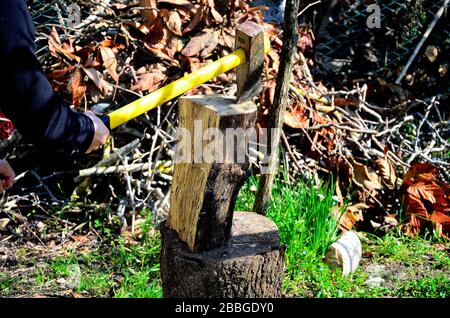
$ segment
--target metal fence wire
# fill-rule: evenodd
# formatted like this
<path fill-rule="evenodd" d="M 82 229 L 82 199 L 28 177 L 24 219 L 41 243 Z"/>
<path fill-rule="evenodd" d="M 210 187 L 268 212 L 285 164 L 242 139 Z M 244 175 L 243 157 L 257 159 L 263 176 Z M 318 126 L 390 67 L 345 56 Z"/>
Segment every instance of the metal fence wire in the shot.
<path fill-rule="evenodd" d="M 384 70 L 397 65 L 403 65 L 409 57 L 436 13 L 443 4 L 445 0 L 380 0 L 376 1 L 358 0 L 322 0 L 322 6 L 327 8 L 329 4 L 334 4 L 327 16 L 324 9 L 315 19 L 321 27 L 315 30 L 316 34 L 315 52 L 324 65 L 329 65 L 331 60 L 341 65 L 350 63 L 361 48 L 368 47 L 372 48 L 378 58 L 378 63 L 379 70 Z M 70 3 L 76 3 L 77 1 L 54 0 L 50 1 L 38 0 L 27 0 L 37 31 L 37 45 L 38 51 L 46 45 L 46 36 L 50 32 L 52 24 L 65 25 L 65 20 L 68 15 L 67 8 Z M 264 13 L 267 21 L 282 22 L 284 9 L 286 0 L 253 0 L 252 5 L 265 5 L 269 9 Z M 437 43 L 446 43 L 446 47 L 450 47 L 450 25 L 448 15 L 446 14 L 430 36 Z M 367 19 L 371 13 L 367 10 L 369 2 L 376 4 L 380 7 L 381 29 L 368 28 Z M 82 12 L 83 18 L 90 13 Z M 335 67 L 328 71 L 337 71 Z"/>
<path fill-rule="evenodd" d="M 315 29 L 315 53 L 326 71 L 338 72 L 343 65 L 350 65 L 365 47 L 373 50 L 377 60 L 378 71 L 383 71 L 392 67 L 404 65 L 433 19 L 435 14 L 443 4 L 445 0 L 379 0 L 375 1 L 359 0 L 322 0 L 320 4 L 316 4 L 308 9 L 308 13 L 316 10 L 316 15 L 306 14 L 305 20 L 313 25 Z M 286 0 L 252 0 L 253 5 L 268 6 L 265 16 L 266 21 L 282 23 L 285 4 Z M 450 24 L 446 14 L 432 32 L 430 42 L 441 43 L 445 47 L 450 48 Z M 368 28 L 367 21 L 373 11 L 368 11 L 369 4 L 377 4 L 380 9 L 380 29 Z M 309 3 L 315 3 L 317 0 L 308 0 L 301 3 L 305 6 Z"/>
<path fill-rule="evenodd" d="M 363 0 L 351 1 L 340 1 L 331 11 L 328 18 L 316 35 L 316 53 L 325 60 L 345 59 L 354 55 L 361 47 L 371 47 L 380 59 L 379 68 L 384 69 L 405 63 L 422 37 L 437 11 L 442 7 L 444 0 L 382 0 L 370 2 L 378 5 L 380 9 L 380 28 L 369 28 L 367 22 L 373 11 L 368 11 L 368 2 Z M 448 21 L 448 16 L 444 16 L 433 31 L 430 40 L 450 47 L 450 25 Z"/>

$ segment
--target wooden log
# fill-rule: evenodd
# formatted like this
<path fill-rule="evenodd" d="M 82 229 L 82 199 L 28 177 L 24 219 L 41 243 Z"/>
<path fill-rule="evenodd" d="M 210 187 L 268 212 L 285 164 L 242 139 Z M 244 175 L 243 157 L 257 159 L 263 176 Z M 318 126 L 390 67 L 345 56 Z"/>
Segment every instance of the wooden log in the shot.
<path fill-rule="evenodd" d="M 224 245 L 229 238 L 231 233 L 232 219 L 235 203 L 239 190 L 247 177 L 248 162 L 247 149 L 251 131 L 255 125 L 257 109 L 255 103 L 249 102 L 236 104 L 235 99 L 231 97 L 213 96 L 193 96 L 179 98 L 179 125 L 180 131 L 187 131 L 189 136 L 183 138 L 181 156 L 175 163 L 171 192 L 170 212 L 167 223 L 168 227 L 176 231 L 182 241 L 186 242 L 191 251 L 206 251 Z M 219 134 L 203 139 L 203 133 L 213 129 Z M 230 133 L 230 128 L 239 130 Z"/>
<path fill-rule="evenodd" d="M 342 274 L 345 276 L 355 272 L 357 269 L 362 256 L 362 246 L 359 237 L 357 233 L 353 231 L 347 231 L 335 242 L 332 243 L 327 249 L 325 256 L 325 263 L 329 265 L 333 270 L 338 268 L 342 269 Z"/>
<path fill-rule="evenodd" d="M 270 219 L 252 212 L 235 212 L 233 219 L 233 227 L 231 239 L 226 245 L 207 252 L 197 253 L 191 252 L 186 244 L 180 239 L 175 231 L 163 225 L 161 230 L 162 238 L 162 250 L 160 255 L 161 269 L 164 297 L 224 298 L 241 297 L 280 297 L 283 278 L 284 264 L 284 248 L 280 247 L 277 227 Z"/>

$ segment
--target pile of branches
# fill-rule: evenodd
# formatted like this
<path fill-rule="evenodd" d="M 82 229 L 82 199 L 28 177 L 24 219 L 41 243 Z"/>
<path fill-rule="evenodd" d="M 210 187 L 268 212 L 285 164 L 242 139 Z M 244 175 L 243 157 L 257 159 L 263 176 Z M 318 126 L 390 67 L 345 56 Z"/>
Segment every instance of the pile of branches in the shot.
<path fill-rule="evenodd" d="M 380 79 L 356 82 L 351 89 L 337 90 L 315 81 L 310 70 L 314 67 L 313 50 L 314 34 L 308 27 L 300 26 L 297 55 L 290 87 L 290 98 L 282 140 L 292 180 L 300 177 L 312 180 L 320 187 L 322 180 L 332 180 L 336 188 L 336 199 L 339 208 L 347 206 L 341 225 L 346 229 L 354 227 L 375 230 L 389 229 L 401 222 L 399 211 L 405 208 L 407 219 L 405 230 L 411 233 L 418 233 L 429 225 L 436 228 L 440 236 L 448 236 L 450 232 L 450 188 L 444 180 L 450 181 L 449 134 L 448 95 L 444 94 L 419 98 L 397 86 Z M 111 111 L 232 51 L 236 25 L 249 20 L 263 25 L 273 48 L 265 58 L 264 87 L 257 101 L 259 108 L 258 127 L 265 127 L 273 100 L 283 38 L 280 26 L 274 23 L 265 23 L 263 17 L 264 7 L 250 7 L 247 1 L 198 0 L 194 1 L 177 0 L 117 1 L 98 0 L 89 2 L 77 1 L 90 15 L 78 26 L 70 28 L 63 23 L 53 25 L 44 47 L 40 49 L 40 58 L 55 90 L 59 91 L 74 108 L 94 111 L 98 114 Z M 43 173 L 30 168 L 17 178 L 22 180 L 3 202 L 3 209 L 14 211 L 30 209 L 96 212 L 106 213 L 109 220 L 118 219 L 123 230 L 134 233 L 141 211 L 150 211 L 155 223 L 165 218 L 168 208 L 177 122 L 175 100 L 122 126 L 113 132 L 112 140 L 103 151 L 77 161 L 71 168 L 59 172 Z M 230 71 L 192 90 L 186 94 L 234 94 L 236 88 L 234 75 Z M 12 158 L 30 147 L 21 143 L 16 131 L 1 146 Z M 63 188 L 52 185 L 68 181 L 70 186 Z"/>
<path fill-rule="evenodd" d="M 117 1 L 102 0 L 90 1 L 70 1 L 81 8 L 82 19 L 80 25 L 68 26 L 69 18 L 62 9 L 70 4 L 61 0 L 56 0 L 36 10 L 30 5 L 32 16 L 38 16 L 44 11 L 53 8 L 57 14 L 52 21 L 36 25 L 38 49 L 37 54 L 54 89 L 76 110 L 83 111 L 90 110 L 101 116 L 169 83 L 234 50 L 235 26 L 248 20 L 263 24 L 263 8 L 249 6 L 248 1 L 233 1 L 209 0 L 187 1 L 183 0 Z M 10 161 L 28 162 L 16 179 L 15 186 L 3 200 L 2 207 L 6 213 L 25 213 L 37 210 L 50 215 L 56 211 L 63 211 L 67 215 L 106 215 L 107 219 L 120 225 L 123 231 L 135 233 L 139 218 L 151 216 L 156 224 L 167 216 L 173 165 L 172 158 L 176 141 L 177 113 L 177 101 L 174 100 L 113 130 L 111 140 L 102 151 L 82 158 L 77 158 L 58 170 L 53 165 L 45 169 L 33 166 L 34 159 L 28 155 L 33 147 L 22 140 L 18 131 L 8 131 L 9 137 L 2 142 L 2 151 Z M 190 91 L 186 95 L 203 94 L 220 94 L 233 95 L 236 89 L 234 73 L 229 72 Z"/>

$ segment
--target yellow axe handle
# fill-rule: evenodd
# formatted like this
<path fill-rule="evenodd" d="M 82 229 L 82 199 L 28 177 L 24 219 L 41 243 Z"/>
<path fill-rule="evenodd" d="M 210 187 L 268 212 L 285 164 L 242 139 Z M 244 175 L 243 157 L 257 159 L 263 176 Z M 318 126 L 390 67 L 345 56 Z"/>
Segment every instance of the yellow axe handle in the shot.
<path fill-rule="evenodd" d="M 103 121 L 109 129 L 113 129 L 174 98 L 188 91 L 193 88 L 206 82 L 221 74 L 230 70 L 246 62 L 246 57 L 243 49 L 238 49 L 231 53 L 175 81 L 152 92 L 143 97 L 132 102 L 110 113 L 102 118 Z M 266 54 L 270 49 L 270 40 L 265 36 L 264 50 Z"/>

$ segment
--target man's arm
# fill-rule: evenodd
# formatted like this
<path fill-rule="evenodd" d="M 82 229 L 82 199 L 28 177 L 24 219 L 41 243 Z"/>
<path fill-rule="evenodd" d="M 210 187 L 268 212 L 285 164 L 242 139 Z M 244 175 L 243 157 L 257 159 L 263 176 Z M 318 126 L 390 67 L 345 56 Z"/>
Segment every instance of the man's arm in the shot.
<path fill-rule="evenodd" d="M 2 79 L 0 87 L 0 107 L 4 114 L 8 117 L 23 136 L 30 141 L 41 146 L 55 148 L 70 153 L 74 150 L 86 151 L 91 150 L 96 132 L 95 128 L 99 126 L 99 122 L 94 126 L 94 119 L 81 113 L 73 112 L 53 90 L 35 55 L 34 32 L 32 21 L 24 0 L 0 1 L 0 67 Z"/>

